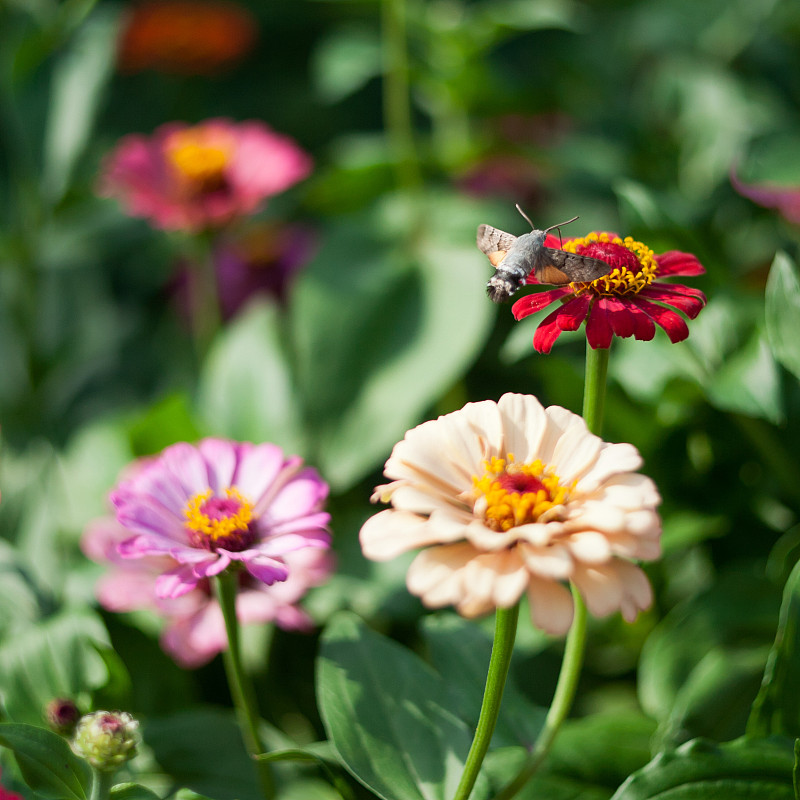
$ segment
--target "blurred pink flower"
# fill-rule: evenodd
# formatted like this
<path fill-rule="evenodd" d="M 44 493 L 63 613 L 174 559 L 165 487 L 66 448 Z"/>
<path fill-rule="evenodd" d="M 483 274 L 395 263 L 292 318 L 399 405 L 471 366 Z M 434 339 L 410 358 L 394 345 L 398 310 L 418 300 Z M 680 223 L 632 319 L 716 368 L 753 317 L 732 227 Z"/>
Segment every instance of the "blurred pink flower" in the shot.
<path fill-rule="evenodd" d="M 154 611 L 166 620 L 161 636 L 161 646 L 181 667 L 190 668 L 200 667 L 228 646 L 222 612 L 207 580 L 200 581 L 190 592 L 176 598 L 159 598 L 155 591 L 156 580 L 163 571 L 179 566 L 170 556 L 152 556 L 134 560 L 123 558 L 118 551 L 118 545 L 129 537 L 129 532 L 112 517 L 96 519 L 87 528 L 80 543 L 84 553 L 95 562 L 108 565 L 109 569 L 99 580 L 95 588 L 97 599 L 103 607 L 112 612 L 124 612 L 142 609 Z M 333 557 L 325 548 L 309 547 L 284 555 L 289 574 L 285 581 L 268 586 L 254 579 L 245 572 L 240 573 L 240 585 L 236 600 L 237 618 L 242 625 L 274 623 L 285 630 L 309 631 L 313 625 L 312 620 L 298 604 L 310 588 L 325 582 L 333 568 Z"/>
<path fill-rule="evenodd" d="M 731 172 L 731 182 L 736 191 L 743 196 L 764 207 L 777 209 L 788 221 L 794 224 L 800 224 L 800 186 L 780 186 L 768 183 L 762 184 L 748 184 L 742 181 L 736 176 L 735 172 Z"/>
<path fill-rule="evenodd" d="M 291 138 L 276 133 L 259 120 L 237 123 L 224 119 L 212 119 L 193 126 L 180 123 L 169 123 L 158 128 L 151 137 L 135 134 L 124 137 L 106 158 L 99 184 L 99 192 L 105 196 L 118 198 L 130 215 L 147 218 L 156 228 L 195 231 L 223 226 L 233 220 L 256 212 L 266 198 L 281 192 L 307 176 L 311 170 L 311 159 Z"/>
<path fill-rule="evenodd" d="M 0 800 L 25 800 L 20 794 L 7 789 L 0 782 Z"/>
<path fill-rule="evenodd" d="M 323 508 L 329 488 L 313 468 L 305 467 L 298 456 L 286 457 L 278 445 L 241 443 L 208 437 L 195 445 L 176 443 L 145 463 L 132 477 L 124 478 L 110 495 L 119 522 L 128 532 L 128 537 L 117 546 L 122 558 L 137 559 L 146 558 L 160 570 L 154 586 L 159 599 L 177 598 L 192 591 L 201 580 L 218 575 L 232 565 L 242 567 L 255 579 L 269 585 L 286 580 L 290 574 L 285 555 L 307 547 L 328 547 L 330 536 L 327 528 L 330 516 Z M 151 560 L 169 558 L 169 563 Z"/>

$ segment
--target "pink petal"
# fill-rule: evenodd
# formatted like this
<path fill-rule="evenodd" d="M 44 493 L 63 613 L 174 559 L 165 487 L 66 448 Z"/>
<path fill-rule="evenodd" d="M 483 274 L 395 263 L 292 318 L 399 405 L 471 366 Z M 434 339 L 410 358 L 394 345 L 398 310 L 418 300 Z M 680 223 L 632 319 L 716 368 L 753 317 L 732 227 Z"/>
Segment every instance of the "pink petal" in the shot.
<path fill-rule="evenodd" d="M 198 443 L 197 448 L 206 464 L 207 478 L 207 487 L 212 489 L 218 495 L 234 485 L 234 477 L 238 463 L 237 446 L 231 441 L 213 438 L 207 438 Z"/>
<path fill-rule="evenodd" d="M 513 305 L 511 311 L 516 320 L 520 320 L 546 307 L 556 300 L 572 293 L 569 288 L 559 288 L 557 289 L 530 294 L 525 296 L 516 301 Z"/>
<path fill-rule="evenodd" d="M 155 583 L 155 592 L 157 597 L 164 598 L 177 598 L 189 592 L 195 588 L 199 580 L 195 573 L 193 565 L 181 565 L 157 577 Z"/>
<path fill-rule="evenodd" d="M 281 561 L 264 556 L 259 556 L 255 558 L 250 558 L 244 561 L 245 568 L 256 579 L 268 585 L 284 580 L 288 577 L 289 571 L 285 564 Z"/>
<path fill-rule="evenodd" d="M 637 298 L 633 302 L 654 320 L 658 324 L 664 329 L 672 342 L 676 343 L 684 340 L 688 337 L 689 333 L 688 327 L 684 319 L 674 312 L 670 310 L 652 303 Z"/>
<path fill-rule="evenodd" d="M 655 257 L 658 265 L 658 277 L 672 275 L 692 276 L 704 274 L 705 270 L 696 257 L 692 254 L 679 251 L 668 251 L 668 252 Z"/>
<path fill-rule="evenodd" d="M 303 517 L 320 508 L 328 493 L 328 486 L 318 476 L 315 470 L 308 468 L 300 472 L 275 495 L 263 515 L 269 524 L 292 520 Z"/>
<path fill-rule="evenodd" d="M 285 463 L 284 454 L 281 448 L 272 444 L 261 444 L 256 446 L 243 446 L 240 452 L 240 458 L 234 479 L 236 487 L 256 506 L 283 468 Z"/>

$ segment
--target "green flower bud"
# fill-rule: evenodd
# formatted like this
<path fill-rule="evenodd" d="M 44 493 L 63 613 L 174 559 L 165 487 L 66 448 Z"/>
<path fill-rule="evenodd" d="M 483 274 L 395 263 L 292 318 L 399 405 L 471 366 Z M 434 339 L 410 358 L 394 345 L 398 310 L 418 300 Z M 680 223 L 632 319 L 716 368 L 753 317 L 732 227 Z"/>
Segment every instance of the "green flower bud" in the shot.
<path fill-rule="evenodd" d="M 75 753 L 86 760 L 95 769 L 105 772 L 112 772 L 136 755 L 138 721 L 126 712 L 95 711 L 82 717 L 77 725 L 71 746 Z"/>

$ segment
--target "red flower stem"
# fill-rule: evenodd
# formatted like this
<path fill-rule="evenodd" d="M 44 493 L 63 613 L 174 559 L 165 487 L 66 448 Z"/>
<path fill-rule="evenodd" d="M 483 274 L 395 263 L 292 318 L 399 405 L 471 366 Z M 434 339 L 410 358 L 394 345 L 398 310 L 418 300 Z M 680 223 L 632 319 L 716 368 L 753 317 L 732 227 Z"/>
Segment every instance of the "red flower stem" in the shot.
<path fill-rule="evenodd" d="M 243 667 L 240 649 L 238 620 L 236 614 L 236 598 L 238 590 L 237 572 L 229 568 L 213 580 L 215 590 L 224 618 L 229 647 L 223 653 L 226 674 L 244 743 L 248 753 L 252 758 L 264 752 L 258 728 L 260 719 L 253 687 Z M 272 800 L 275 794 L 273 778 L 269 763 L 259 760 L 254 760 L 264 800 Z"/>
<path fill-rule="evenodd" d="M 494 800 L 510 800 L 535 774 L 548 755 L 555 739 L 571 709 L 580 675 L 585 648 L 587 621 L 587 610 L 580 594 L 573 583 L 571 587 L 574 605 L 574 619 L 566 640 L 562 664 L 554 696 L 544 724 L 531 754 L 517 776 L 496 795 Z M 609 349 L 592 349 L 587 342 L 583 412 L 583 416 L 590 431 L 598 436 L 602 427 Z"/>
<path fill-rule="evenodd" d="M 467 757 L 462 775 L 453 800 L 467 800 L 473 788 L 489 746 L 496 725 L 515 640 L 519 610 L 519 603 L 510 609 L 498 608 L 496 612 L 495 634 L 480 714 L 473 741 Z"/>

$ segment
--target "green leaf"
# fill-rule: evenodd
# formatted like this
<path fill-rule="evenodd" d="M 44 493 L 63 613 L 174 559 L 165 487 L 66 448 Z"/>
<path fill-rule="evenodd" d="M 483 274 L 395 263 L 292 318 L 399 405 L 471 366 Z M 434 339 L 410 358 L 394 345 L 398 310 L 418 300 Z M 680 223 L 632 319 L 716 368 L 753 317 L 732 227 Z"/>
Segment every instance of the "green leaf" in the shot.
<path fill-rule="evenodd" d="M 773 261 L 767 282 L 765 299 L 766 327 L 767 339 L 773 356 L 785 367 L 800 379 L 800 274 L 796 265 L 785 253 L 779 252 Z"/>
<path fill-rule="evenodd" d="M 687 800 L 791 800 L 794 795 L 792 784 L 793 751 L 789 741 L 740 739 L 720 746 L 702 739 L 688 742 L 676 750 L 658 755 L 652 762 L 629 778 L 613 796 L 612 800 L 648 800 L 672 798 Z"/>
<path fill-rule="evenodd" d="M 43 180 L 45 191 L 53 203 L 59 199 L 66 189 L 76 161 L 82 154 L 91 134 L 102 93 L 112 75 L 117 50 L 116 45 L 119 12 L 107 7 L 95 11 L 79 30 L 69 49 L 56 64 L 53 75 L 50 109 L 45 132 Z"/>
<path fill-rule="evenodd" d="M 340 797 L 346 800 L 352 800 L 353 793 L 349 786 L 332 766 L 333 765 L 340 769 L 338 760 L 330 742 L 325 741 L 316 743 L 302 748 L 294 748 L 266 753 L 255 756 L 257 760 L 270 762 L 283 761 L 292 761 L 312 763 L 320 767 L 330 782 L 336 789 Z"/>
<path fill-rule="evenodd" d="M 96 645 L 108 647 L 107 634 L 99 617 L 93 612 L 69 610 L 19 632 L 0 645 L 0 693 L 9 717 L 17 722 L 41 723 L 44 709 L 48 702 L 59 697 L 75 699 L 104 685 L 108 679 L 108 673 Z"/>
<path fill-rule="evenodd" d="M 382 57 L 379 37 L 377 32 L 368 28 L 352 26 L 340 28 L 332 32 L 318 44 L 312 63 L 312 71 L 316 88 L 321 98 L 328 103 L 335 103 L 356 92 L 370 81 L 382 74 Z"/>
<path fill-rule="evenodd" d="M 410 651 L 370 630 L 353 614 L 344 612 L 335 616 L 323 635 L 317 670 L 317 696 L 325 728 L 345 767 L 362 783 L 384 800 L 443 800 L 452 797 L 460 777 L 472 736 L 466 725 L 447 708 L 448 694 L 444 680 Z M 484 797 L 489 787 L 483 780 L 476 785 L 473 798 Z"/>
<path fill-rule="evenodd" d="M 761 687 L 753 706 L 747 726 L 748 736 L 763 737 L 774 735 L 797 736 L 800 732 L 800 637 L 797 632 L 800 621 L 800 563 L 798 561 L 785 585 L 775 641 L 770 652 Z"/>
<path fill-rule="evenodd" d="M 759 665 L 765 663 L 767 650 L 773 638 L 779 599 L 773 583 L 743 570 L 732 570 L 723 574 L 712 587 L 675 607 L 653 630 L 644 644 L 639 665 L 639 698 L 643 709 L 661 723 L 663 732 L 680 740 L 698 736 L 735 736 L 743 733 L 750 703 L 757 693 Z M 725 660 L 730 658 L 730 674 L 726 675 Z M 724 692 L 724 684 L 732 691 Z"/>
<path fill-rule="evenodd" d="M 118 784 L 112 787 L 110 794 L 112 800 L 160 800 L 159 796 L 151 790 L 139 784 L 129 782 Z"/>
<path fill-rule="evenodd" d="M 93 780 L 92 770 L 88 764 L 73 753 L 65 740 L 53 732 L 26 724 L 5 723 L 0 725 L 0 744 L 12 750 L 25 782 L 37 795 L 54 800 L 86 800 L 90 793 Z"/>
<path fill-rule="evenodd" d="M 233 439 L 259 442 L 268 441 L 279 445 L 289 452 L 302 454 L 302 425 L 299 418 L 300 405 L 295 396 L 286 346 L 286 336 L 280 310 L 270 303 L 263 301 L 251 305 L 218 336 L 203 367 L 199 391 L 199 412 L 209 430 Z"/>
<path fill-rule="evenodd" d="M 432 663 L 444 678 L 451 697 L 451 707 L 457 709 L 460 717 L 465 720 L 474 728 L 477 724 L 481 706 L 492 647 L 492 637 L 477 625 L 454 614 L 438 614 L 425 617 L 422 623 L 422 630 L 428 646 Z M 494 748 L 520 744 L 530 747 L 535 743 L 547 712 L 531 702 L 517 689 L 510 674 L 505 687 L 498 721 L 491 741 Z"/>
<path fill-rule="evenodd" d="M 386 458 L 392 447 L 463 374 L 482 347 L 495 311 L 485 298 L 486 265 L 474 246 L 474 221 L 479 214 L 474 204 L 449 195 L 426 198 L 424 206 L 415 198 L 391 197 L 377 210 L 338 224 L 298 283 L 291 308 L 302 391 L 312 439 L 319 448 L 312 460 L 335 487 L 347 488 Z"/>
<path fill-rule="evenodd" d="M 795 800 L 800 800 L 800 739 L 796 739 L 794 745 L 794 756 L 795 756 L 793 772 L 793 783 Z"/>

